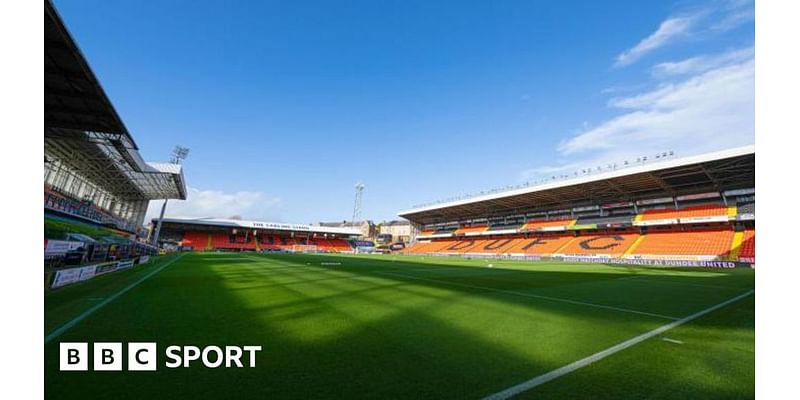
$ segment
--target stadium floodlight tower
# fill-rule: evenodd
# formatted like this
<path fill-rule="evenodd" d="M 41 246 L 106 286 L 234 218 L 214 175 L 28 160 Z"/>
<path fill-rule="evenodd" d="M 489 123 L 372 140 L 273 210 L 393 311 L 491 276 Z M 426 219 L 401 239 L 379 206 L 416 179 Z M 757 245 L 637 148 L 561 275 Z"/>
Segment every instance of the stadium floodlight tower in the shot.
<path fill-rule="evenodd" d="M 169 163 L 176 164 L 181 164 L 188 156 L 190 149 L 184 146 L 176 145 L 173 150 L 171 158 Z M 168 200 L 165 199 L 161 209 L 160 214 L 154 234 L 151 245 L 158 246 L 158 242 L 166 208 Z"/>
<path fill-rule="evenodd" d="M 363 192 L 366 186 L 362 182 L 358 182 L 355 186 L 356 194 L 355 192 L 355 197 L 352 221 L 353 224 L 360 221 L 362 217 L 362 204 Z"/>

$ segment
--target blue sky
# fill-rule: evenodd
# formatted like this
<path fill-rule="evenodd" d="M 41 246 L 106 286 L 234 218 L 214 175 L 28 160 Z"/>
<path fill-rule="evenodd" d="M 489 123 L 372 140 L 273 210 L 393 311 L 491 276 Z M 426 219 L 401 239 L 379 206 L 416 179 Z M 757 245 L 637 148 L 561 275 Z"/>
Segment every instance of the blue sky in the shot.
<path fill-rule="evenodd" d="M 162 2 L 55 0 L 55 4 L 147 160 L 165 160 L 176 143 L 193 149 L 184 167 L 190 189 L 188 201 L 170 203 L 168 215 L 231 217 L 301 223 L 350 219 L 356 181 L 365 182 L 364 217 L 380 221 L 419 203 L 497 187 L 669 149 L 684 155 L 754 143 L 754 26 L 752 1 L 653 2 L 525 1 L 470 2 L 456 1 L 166 1 Z"/>

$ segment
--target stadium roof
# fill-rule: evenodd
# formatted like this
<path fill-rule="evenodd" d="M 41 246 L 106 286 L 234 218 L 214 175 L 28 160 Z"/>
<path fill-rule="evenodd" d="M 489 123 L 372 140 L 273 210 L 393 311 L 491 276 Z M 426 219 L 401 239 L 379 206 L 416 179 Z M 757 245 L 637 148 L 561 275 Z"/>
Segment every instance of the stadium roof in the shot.
<path fill-rule="evenodd" d="M 419 207 L 398 213 L 402 217 L 419 224 L 428 224 L 513 215 L 589 205 L 642 200 L 670 196 L 676 196 L 750 188 L 755 187 L 755 146 L 747 146 L 694 156 L 658 161 L 566 180 L 557 181 L 474 197 Z"/>
<path fill-rule="evenodd" d="M 360 229 L 345 227 L 330 227 L 315 225 L 281 223 L 257 221 L 211 218 L 163 218 L 163 225 L 203 226 L 210 227 L 238 228 L 295 232 L 344 235 L 361 235 Z"/>
<path fill-rule="evenodd" d="M 180 165 L 145 162 L 140 155 L 137 146 L 51 2 L 47 0 L 45 4 L 44 42 L 45 46 L 44 74 L 45 92 L 45 158 L 56 158 L 69 168 L 116 195 L 128 199 L 135 199 L 186 198 L 185 182 Z"/>

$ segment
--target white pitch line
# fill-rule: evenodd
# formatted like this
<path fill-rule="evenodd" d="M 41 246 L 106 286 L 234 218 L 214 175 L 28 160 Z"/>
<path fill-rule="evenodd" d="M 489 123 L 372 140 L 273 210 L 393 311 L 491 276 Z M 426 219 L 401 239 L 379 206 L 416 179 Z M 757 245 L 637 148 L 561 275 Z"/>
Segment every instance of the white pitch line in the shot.
<path fill-rule="evenodd" d="M 519 394 L 600 360 L 611 355 L 628 348 L 671 329 L 691 321 L 740 300 L 753 294 L 755 290 L 750 290 L 746 292 L 713 306 L 635 337 L 567 365 L 544 374 L 491 395 L 484 398 L 484 400 L 504 400 Z"/>
<path fill-rule="evenodd" d="M 676 344 L 684 344 L 684 342 L 682 341 L 669 338 L 663 337 L 662 340 L 668 342 Z"/>
<path fill-rule="evenodd" d="M 45 337 L 45 345 L 65 332 L 101 308 L 156 274 L 184 256 L 187 253 L 183 253 L 175 258 L 167 262 L 162 266 L 148 273 L 143 277 L 108 297 L 103 301 L 96 304 L 79 315 L 56 329 Z"/>
<path fill-rule="evenodd" d="M 374 271 L 377 274 L 388 275 L 401 277 L 416 280 L 433 282 L 447 285 L 463 287 L 493 292 L 524 297 L 534 298 L 552 301 L 592 307 L 627 313 L 636 314 L 671 320 L 678 320 L 678 317 L 646 312 L 624 308 L 598 304 L 548 296 L 498 289 L 487 287 L 457 283 L 435 279 L 430 279 L 395 273 Z"/>
<path fill-rule="evenodd" d="M 644 275 L 640 276 L 636 276 L 624 278 L 616 279 L 619 280 L 634 280 L 638 282 L 664 283 L 668 283 L 678 285 L 691 286 L 695 287 L 717 289 L 737 290 L 741 290 L 744 288 L 739 288 L 727 286 L 715 285 L 687 282 L 683 282 L 672 279 L 651 279 L 648 277 L 658 277 L 653 275 Z"/>

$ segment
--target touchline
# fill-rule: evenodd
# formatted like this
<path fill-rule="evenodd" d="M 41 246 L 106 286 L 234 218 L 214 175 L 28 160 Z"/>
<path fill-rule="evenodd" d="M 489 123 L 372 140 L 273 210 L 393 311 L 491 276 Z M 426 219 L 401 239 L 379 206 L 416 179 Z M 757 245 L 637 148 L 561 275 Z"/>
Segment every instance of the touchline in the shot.
<path fill-rule="evenodd" d="M 190 345 L 171 345 L 166 347 L 164 354 L 167 360 L 165 364 L 165 368 L 188 368 L 198 362 L 207 368 L 256 368 L 256 353 L 262 350 L 262 346 L 220 346 L 212 345 L 201 347 Z M 94 342 L 92 348 L 92 371 L 123 371 L 123 343 L 117 342 Z M 128 342 L 127 347 L 127 371 L 157 371 L 157 343 L 151 342 Z M 60 371 L 89 371 L 89 344 L 85 342 L 60 342 Z"/>

